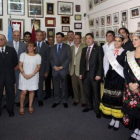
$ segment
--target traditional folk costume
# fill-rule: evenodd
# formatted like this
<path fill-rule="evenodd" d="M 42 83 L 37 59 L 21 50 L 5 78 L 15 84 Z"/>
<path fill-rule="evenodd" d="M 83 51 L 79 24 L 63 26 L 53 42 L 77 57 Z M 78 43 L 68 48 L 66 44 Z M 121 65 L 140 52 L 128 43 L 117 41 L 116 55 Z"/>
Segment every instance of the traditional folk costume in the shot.
<path fill-rule="evenodd" d="M 105 82 L 105 86 L 104 93 L 102 99 L 102 101 L 100 105 L 100 110 L 101 110 L 103 114 L 111 116 L 118 119 L 123 118 L 123 114 L 121 110 L 122 108 L 123 92 L 124 88 L 124 84 L 125 80 L 124 79 L 123 68 L 125 61 L 125 57 L 126 51 L 122 48 L 118 50 L 111 50 L 107 52 L 104 58 L 104 68 Z"/>

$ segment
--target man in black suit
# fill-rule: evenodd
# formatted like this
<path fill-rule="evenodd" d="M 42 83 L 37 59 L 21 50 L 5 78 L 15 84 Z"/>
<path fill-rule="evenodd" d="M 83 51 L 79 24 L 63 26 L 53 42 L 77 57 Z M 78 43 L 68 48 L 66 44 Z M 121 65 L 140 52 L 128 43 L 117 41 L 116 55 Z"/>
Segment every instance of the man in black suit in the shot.
<path fill-rule="evenodd" d="M 61 99 L 63 103 L 63 104 L 65 108 L 68 108 L 68 104 L 66 103 L 67 95 L 67 87 L 66 85 L 67 83 L 66 78 L 68 73 L 69 75 L 69 64 L 71 60 L 71 51 L 69 45 L 62 43 L 63 42 L 64 34 L 60 32 L 59 31 L 56 35 L 56 38 L 57 44 L 55 44 L 52 48 L 51 46 L 50 57 L 50 61 L 52 68 L 53 83 L 54 87 L 54 104 L 52 105 L 52 109 L 53 108 L 60 104 Z M 62 91 L 62 95 L 60 92 L 60 81 L 61 83 Z M 62 96 L 62 100 L 61 98 Z"/>
<path fill-rule="evenodd" d="M 99 118 L 101 117 L 99 109 L 100 99 L 100 82 L 102 77 L 103 71 L 103 52 L 102 47 L 98 47 L 95 43 L 94 45 L 94 38 L 92 33 L 88 33 L 87 35 L 86 33 L 86 42 L 88 46 L 84 48 L 83 48 L 81 57 L 80 68 L 80 74 L 79 78 L 82 79 L 83 79 L 84 88 L 86 97 L 86 102 L 87 106 L 83 111 L 83 112 L 87 112 L 90 110 L 94 109 L 95 113 L 96 113 L 96 117 Z"/>
<path fill-rule="evenodd" d="M 4 88 L 5 86 L 6 92 L 6 108 L 8 112 L 10 117 L 13 117 L 14 115 L 14 92 L 15 76 L 15 69 L 18 64 L 18 57 L 16 52 L 14 48 L 7 46 L 6 45 L 6 37 L 2 34 L 0 34 L 0 117 L 2 112 L 1 106 L 2 104 L 2 100 Z"/>
<path fill-rule="evenodd" d="M 49 69 L 49 46 L 45 43 L 43 41 L 43 32 L 39 30 L 36 32 L 36 43 L 38 51 L 38 52 L 40 55 L 42 59 L 41 66 L 39 73 L 39 88 L 37 92 L 38 100 L 38 104 L 40 107 L 43 106 L 43 97 L 44 99 L 43 90 L 43 83 L 45 79 L 46 78 L 48 77 Z"/>

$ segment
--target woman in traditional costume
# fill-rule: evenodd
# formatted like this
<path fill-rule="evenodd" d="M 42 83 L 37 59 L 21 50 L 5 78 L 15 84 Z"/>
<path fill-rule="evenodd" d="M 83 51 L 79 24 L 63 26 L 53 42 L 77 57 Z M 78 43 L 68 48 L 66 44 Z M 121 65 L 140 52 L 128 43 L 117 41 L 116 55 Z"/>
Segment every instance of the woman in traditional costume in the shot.
<path fill-rule="evenodd" d="M 125 62 L 125 58 L 126 52 L 122 47 L 123 41 L 123 39 L 121 35 L 116 35 L 115 38 L 114 44 L 115 48 L 114 50 L 110 50 L 105 54 L 104 59 L 104 67 L 105 83 L 105 87 L 103 95 L 101 104 L 100 105 L 100 109 L 105 116 L 111 116 L 112 119 L 108 126 L 109 130 L 111 128 L 114 128 L 114 130 L 118 130 L 120 121 L 123 117 L 122 108 L 123 94 L 125 79 L 124 81 L 123 67 Z"/>

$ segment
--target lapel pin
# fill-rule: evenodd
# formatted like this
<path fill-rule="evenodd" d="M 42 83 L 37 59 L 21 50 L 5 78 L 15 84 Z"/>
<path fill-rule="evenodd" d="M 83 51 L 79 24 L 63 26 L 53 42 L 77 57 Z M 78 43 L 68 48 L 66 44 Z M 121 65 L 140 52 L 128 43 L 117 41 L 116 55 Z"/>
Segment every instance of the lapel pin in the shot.
<path fill-rule="evenodd" d="M 8 52 L 5 53 L 8 54 Z"/>

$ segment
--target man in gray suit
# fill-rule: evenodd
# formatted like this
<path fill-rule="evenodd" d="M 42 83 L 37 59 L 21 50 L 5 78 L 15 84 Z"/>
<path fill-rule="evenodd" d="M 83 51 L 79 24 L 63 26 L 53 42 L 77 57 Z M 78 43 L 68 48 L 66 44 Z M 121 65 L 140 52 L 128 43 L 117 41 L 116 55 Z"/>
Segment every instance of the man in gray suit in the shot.
<path fill-rule="evenodd" d="M 13 41 L 6 42 L 8 43 L 6 45 L 14 48 L 15 49 L 18 56 L 18 60 L 20 56 L 20 55 L 25 52 L 26 52 L 27 48 L 26 44 L 20 41 L 21 36 L 19 31 L 13 31 Z M 18 64 L 15 69 L 16 81 L 16 89 L 15 102 L 18 107 L 20 106 L 20 95 L 21 91 L 18 89 L 19 81 L 19 71 Z"/>
<path fill-rule="evenodd" d="M 49 69 L 49 46 L 45 43 L 43 41 L 43 32 L 40 30 L 39 29 L 36 33 L 36 44 L 38 51 L 38 52 L 40 55 L 42 59 L 41 66 L 39 73 L 39 88 L 37 92 L 38 99 L 38 103 L 39 107 L 42 107 L 43 105 L 43 97 L 44 99 L 43 90 L 43 83 L 45 79 L 46 78 L 48 77 Z"/>
<path fill-rule="evenodd" d="M 52 108 L 54 108 L 58 105 L 60 104 L 61 98 L 62 96 L 62 101 L 65 108 L 68 108 L 68 104 L 66 103 L 67 93 L 67 88 L 66 83 L 67 85 L 66 78 L 67 74 L 69 74 L 69 64 L 71 60 L 71 51 L 69 45 L 62 43 L 63 42 L 64 34 L 60 32 L 59 31 L 56 35 L 56 38 L 57 44 L 51 47 L 50 56 L 50 61 L 52 68 L 53 83 L 54 87 L 54 105 L 53 103 Z M 60 92 L 60 81 L 61 83 L 62 91 L 62 95 Z"/>

